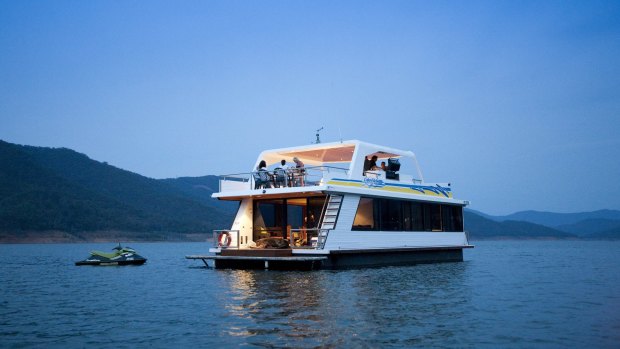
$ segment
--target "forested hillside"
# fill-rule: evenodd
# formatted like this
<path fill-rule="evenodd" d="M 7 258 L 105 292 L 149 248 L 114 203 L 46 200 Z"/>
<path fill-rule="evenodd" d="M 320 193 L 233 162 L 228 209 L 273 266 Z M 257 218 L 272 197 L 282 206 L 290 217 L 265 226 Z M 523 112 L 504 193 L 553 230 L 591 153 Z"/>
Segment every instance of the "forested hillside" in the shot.
<path fill-rule="evenodd" d="M 230 210 L 222 210 L 180 190 L 166 182 L 148 178 L 90 159 L 84 155 L 68 149 L 61 149 L 21 146 L 0 141 L 0 231 L 6 236 L 18 236 L 27 233 L 32 237 L 34 232 L 58 231 L 68 233 L 77 239 L 88 239 L 88 235 L 108 231 L 123 232 L 130 236 L 138 236 L 142 239 L 164 239 L 182 234 L 209 234 L 215 228 L 229 227 L 232 217 Z"/>
<path fill-rule="evenodd" d="M 620 239 L 620 211 L 605 209 L 601 210 L 587 212 L 567 213 L 542 212 L 538 211 L 524 211 L 518 212 L 505 216 L 495 216 L 487 215 L 481 212 L 474 212 L 488 219 L 498 222 L 518 221 L 531 223 L 572 234 L 585 239 Z"/>
<path fill-rule="evenodd" d="M 516 221 L 510 221 L 498 222 L 484 217 L 479 214 L 466 209 L 464 217 L 465 221 L 465 228 L 469 233 L 470 238 L 474 240 L 491 239 L 574 239 L 578 238 L 576 235 L 564 232 L 551 228 L 533 223 Z"/>

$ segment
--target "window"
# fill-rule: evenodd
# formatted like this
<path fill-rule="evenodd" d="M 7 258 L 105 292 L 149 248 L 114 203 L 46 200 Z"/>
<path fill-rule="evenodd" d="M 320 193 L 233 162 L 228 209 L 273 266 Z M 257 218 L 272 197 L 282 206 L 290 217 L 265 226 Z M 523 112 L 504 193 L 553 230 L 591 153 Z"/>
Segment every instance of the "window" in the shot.
<path fill-rule="evenodd" d="M 423 208 L 421 203 L 417 202 L 411 202 L 411 207 L 412 231 L 423 231 L 424 229 L 424 223 Z"/>
<path fill-rule="evenodd" d="M 306 222 L 307 228 L 318 228 L 319 221 L 324 204 L 325 206 L 326 197 L 309 197 L 307 203 L 307 213 Z"/>
<path fill-rule="evenodd" d="M 402 201 L 402 230 L 405 231 L 411 231 L 413 230 L 412 219 L 412 215 L 411 208 L 412 202 L 408 201 Z"/>
<path fill-rule="evenodd" d="M 463 223 L 462 206 L 445 204 L 425 203 L 414 201 L 386 199 L 361 197 L 354 220 L 352 230 L 361 231 L 372 231 L 376 230 L 385 231 L 409 231 L 458 232 L 463 231 Z"/>
<path fill-rule="evenodd" d="M 277 237 L 288 238 L 288 232 L 292 229 L 313 228 L 317 227 L 319 220 L 321 211 L 325 203 L 326 196 L 317 196 L 306 198 L 297 198 L 266 200 L 254 200 L 253 220 L 254 240 L 266 237 Z"/>
<path fill-rule="evenodd" d="M 442 218 L 444 229 L 444 231 L 455 232 L 459 231 L 463 231 L 462 209 L 460 206 L 448 205 L 444 205 L 442 211 Z"/>
<path fill-rule="evenodd" d="M 402 225 L 403 221 L 402 216 L 402 208 L 401 201 L 397 200 L 382 199 L 379 200 L 381 208 L 380 210 L 381 218 L 380 220 L 381 224 L 379 230 L 386 231 L 403 231 Z"/>
<path fill-rule="evenodd" d="M 352 230 L 374 230 L 375 226 L 374 221 L 374 203 L 372 198 L 365 198 L 361 197 L 360 200 L 354 221 L 353 225 Z"/>
<path fill-rule="evenodd" d="M 283 220 L 285 216 L 284 207 L 284 200 L 264 200 L 260 201 L 256 201 L 254 209 L 254 231 L 255 235 L 260 237 L 277 236 L 283 236 Z"/>
<path fill-rule="evenodd" d="M 437 204 L 425 204 L 428 206 L 430 215 L 430 225 L 431 231 L 442 231 L 442 222 L 441 209 L 441 205 Z"/>

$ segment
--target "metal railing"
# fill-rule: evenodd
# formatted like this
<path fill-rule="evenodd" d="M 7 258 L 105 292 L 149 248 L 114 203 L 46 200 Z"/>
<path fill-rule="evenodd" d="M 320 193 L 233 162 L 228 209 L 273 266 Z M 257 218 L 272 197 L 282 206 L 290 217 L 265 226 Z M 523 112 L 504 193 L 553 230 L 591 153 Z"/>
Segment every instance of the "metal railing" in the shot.
<path fill-rule="evenodd" d="M 387 179 L 385 171 L 379 170 L 375 170 L 373 171 L 365 171 L 364 174 L 365 177 L 368 178 L 375 180 L 380 180 L 382 181 Z M 411 176 L 412 175 L 403 174 L 399 174 L 399 179 L 396 181 L 408 184 L 414 183 L 412 184 L 421 184 L 423 183 L 421 179 L 417 179 Z"/>
<path fill-rule="evenodd" d="M 295 168 L 291 168 L 287 170 L 287 179 L 288 187 L 315 186 L 320 185 L 330 179 L 339 175 L 348 176 L 349 169 L 331 166 L 309 166 L 301 169 Z M 248 173 L 242 173 L 221 175 L 219 183 L 219 192 L 228 191 L 254 189 L 256 188 L 256 181 L 254 175 L 258 172 L 250 172 Z M 273 171 L 266 171 L 272 180 L 265 183 L 265 187 L 275 187 L 280 184 L 276 182 Z"/>
<path fill-rule="evenodd" d="M 339 176 L 343 176 L 348 177 L 349 169 L 339 167 L 329 166 L 313 166 L 305 168 L 306 174 L 306 185 L 319 185 L 328 180 L 335 177 Z"/>
<path fill-rule="evenodd" d="M 302 228 L 298 229 L 291 229 L 288 237 L 291 248 L 306 248 L 323 249 L 324 247 L 329 233 L 329 229 L 315 228 Z M 213 230 L 213 246 L 222 249 L 240 249 L 240 245 L 245 243 L 241 241 L 240 232 L 239 230 L 220 229 L 222 230 Z M 247 244 L 248 240 L 244 242 Z"/>
<path fill-rule="evenodd" d="M 249 181 L 252 189 L 254 184 L 253 184 L 251 173 L 239 173 L 237 174 L 220 175 L 219 186 L 219 192 L 230 190 L 234 190 L 234 189 L 238 188 L 242 190 L 246 189 Z"/>
<path fill-rule="evenodd" d="M 329 231 L 328 229 L 316 228 L 303 228 L 299 229 L 291 229 L 291 233 L 289 237 L 289 242 L 292 248 L 297 248 L 312 247 L 316 249 L 323 249 L 325 245 Z M 299 240 L 295 239 L 295 233 L 299 233 Z"/>

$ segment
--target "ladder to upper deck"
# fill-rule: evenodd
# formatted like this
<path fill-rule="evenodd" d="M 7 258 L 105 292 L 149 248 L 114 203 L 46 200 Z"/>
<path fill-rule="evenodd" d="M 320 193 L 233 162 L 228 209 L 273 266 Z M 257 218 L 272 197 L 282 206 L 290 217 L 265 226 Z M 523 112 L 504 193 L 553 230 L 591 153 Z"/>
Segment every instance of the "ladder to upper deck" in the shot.
<path fill-rule="evenodd" d="M 322 249 L 324 247 L 329 231 L 335 228 L 342 203 L 343 199 L 343 195 L 329 195 L 329 196 L 325 205 L 318 236 L 317 246 Z"/>
<path fill-rule="evenodd" d="M 329 195 L 324 212 L 321 224 L 321 229 L 329 230 L 334 229 L 336 224 L 339 213 L 343 199 L 343 195 Z"/>

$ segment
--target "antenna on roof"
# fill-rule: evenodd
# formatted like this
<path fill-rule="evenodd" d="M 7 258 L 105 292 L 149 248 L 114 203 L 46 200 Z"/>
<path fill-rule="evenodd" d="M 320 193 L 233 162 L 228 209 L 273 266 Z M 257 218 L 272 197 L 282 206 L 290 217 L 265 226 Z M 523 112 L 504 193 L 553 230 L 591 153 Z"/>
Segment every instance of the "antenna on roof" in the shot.
<path fill-rule="evenodd" d="M 315 143 L 317 144 L 321 143 L 319 136 L 319 132 L 324 129 L 324 127 L 320 127 L 320 128 L 316 130 L 316 139 Z"/>

